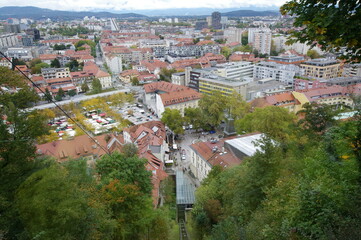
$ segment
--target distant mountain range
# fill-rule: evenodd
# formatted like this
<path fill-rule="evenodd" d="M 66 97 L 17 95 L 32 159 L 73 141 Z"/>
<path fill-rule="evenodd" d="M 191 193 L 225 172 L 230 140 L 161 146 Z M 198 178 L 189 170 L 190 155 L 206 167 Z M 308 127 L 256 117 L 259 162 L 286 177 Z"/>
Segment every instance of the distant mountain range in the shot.
<path fill-rule="evenodd" d="M 49 18 L 53 20 L 65 20 L 80 19 L 86 16 L 94 16 L 98 18 L 134 18 L 143 19 L 149 17 L 145 15 L 137 13 L 132 13 L 118 12 L 116 13 L 104 11 L 99 12 L 95 11 L 83 11 L 79 12 L 73 11 L 66 11 L 52 10 L 43 8 L 31 7 L 17 7 L 9 6 L 0 8 L 0 19 L 17 18 L 21 18 L 44 19 Z M 233 9 L 222 9 L 200 8 L 194 8 L 192 9 L 175 9 L 153 10 L 136 10 L 133 12 L 139 12 L 146 13 L 153 17 L 158 16 L 163 16 L 193 17 L 191 16 L 200 17 L 210 15 L 214 11 L 218 11 L 222 13 L 222 16 L 235 17 L 265 16 L 275 16 L 279 15 L 279 10 L 257 11 L 245 9 L 241 10 Z"/>
<path fill-rule="evenodd" d="M 107 17 L 112 18 L 146 18 L 147 16 L 139 14 L 131 13 L 121 13 L 99 12 L 95 12 L 83 11 L 79 12 L 71 11 L 64 11 L 52 10 L 43 8 L 31 7 L 14 7 L 10 6 L 8 7 L 4 7 L 0 8 L 0 19 L 15 18 L 25 18 L 40 19 L 49 18 L 55 20 L 59 19 L 60 20 L 67 20 L 84 18 L 86 16 L 90 16 L 88 17 L 94 16 L 98 18 L 103 18 Z"/>

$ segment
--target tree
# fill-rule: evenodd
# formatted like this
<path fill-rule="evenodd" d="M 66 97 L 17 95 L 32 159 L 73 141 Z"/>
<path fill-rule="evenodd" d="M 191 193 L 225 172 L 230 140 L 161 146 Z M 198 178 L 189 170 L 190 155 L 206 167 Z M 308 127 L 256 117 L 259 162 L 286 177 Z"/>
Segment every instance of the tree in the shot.
<path fill-rule="evenodd" d="M 55 99 L 58 101 L 61 101 L 62 99 L 65 95 L 65 93 L 63 89 L 61 88 L 59 88 L 56 97 L 55 95 Z"/>
<path fill-rule="evenodd" d="M 173 69 L 162 68 L 160 71 L 160 80 L 163 81 L 171 82 L 171 78 L 172 74 L 177 72 L 176 69 L 172 68 Z"/>
<path fill-rule="evenodd" d="M 312 59 L 319 58 L 320 56 L 320 54 L 315 50 L 311 50 L 313 49 L 309 50 L 308 50 L 306 54 L 306 55 Z"/>
<path fill-rule="evenodd" d="M 71 97 L 75 96 L 76 95 L 76 91 L 73 89 L 72 89 L 68 91 L 68 95 Z"/>
<path fill-rule="evenodd" d="M 214 91 L 209 95 L 203 95 L 200 101 L 199 102 L 199 107 L 202 111 L 203 116 L 204 118 L 203 122 L 209 126 L 210 127 L 215 127 L 219 125 L 224 118 L 224 113 L 227 108 L 227 97 L 222 94 L 222 93 L 218 91 Z"/>
<path fill-rule="evenodd" d="M 247 31 L 243 33 L 242 34 L 242 40 L 241 38 L 242 45 L 248 45 L 248 32 Z"/>
<path fill-rule="evenodd" d="M 34 74 L 39 74 L 41 73 L 41 69 L 43 68 L 47 68 L 50 67 L 49 64 L 41 62 L 42 63 L 35 64 L 35 66 L 31 68 L 31 73 Z"/>
<path fill-rule="evenodd" d="M 146 170 L 145 165 L 147 160 L 138 158 L 137 156 L 129 157 L 117 152 L 115 152 L 111 155 L 104 155 L 101 159 L 97 161 L 96 168 L 97 172 L 101 177 L 101 191 L 103 198 L 112 211 L 112 217 L 117 220 L 118 225 L 115 234 L 115 239 L 140 239 L 140 236 L 145 234 L 148 225 L 151 219 L 152 204 L 151 201 L 151 191 L 152 187 L 151 180 L 151 172 Z"/>
<path fill-rule="evenodd" d="M 79 63 L 78 61 L 74 59 L 75 60 L 73 60 L 69 62 L 64 66 L 69 67 L 70 71 L 78 71 L 79 67 Z"/>
<path fill-rule="evenodd" d="M 10 100 L 1 102 L 0 115 L 3 119 L 0 123 L 0 180 L 2 184 L 0 184 L 0 231 L 4 234 L 7 239 L 15 239 L 23 230 L 22 222 L 20 221 L 18 209 L 14 204 L 16 190 L 26 178 L 39 168 L 41 168 L 41 162 L 36 159 L 35 146 L 35 139 L 40 136 L 48 133 L 49 129 L 46 123 L 46 120 L 43 115 L 39 114 L 35 111 L 22 111 L 23 105 L 18 105 Z"/>
<path fill-rule="evenodd" d="M 200 40 L 200 38 L 194 38 L 193 40 L 193 44 L 197 44 Z"/>
<path fill-rule="evenodd" d="M 122 152 L 126 158 L 130 158 L 136 156 L 138 153 L 138 149 L 136 145 L 132 143 L 126 143 L 128 144 L 124 144 L 122 148 Z"/>
<path fill-rule="evenodd" d="M 138 86 L 139 84 L 139 79 L 136 77 L 132 77 L 131 80 L 132 85 L 134 86 Z"/>
<path fill-rule="evenodd" d="M 81 86 L 82 93 L 83 92 L 88 92 L 89 91 L 89 87 L 87 83 L 85 81 Z"/>
<path fill-rule="evenodd" d="M 47 87 L 45 90 L 45 93 L 43 97 L 45 101 L 48 101 L 50 103 L 52 101 L 53 97 L 51 93 Z"/>
<path fill-rule="evenodd" d="M 56 57 L 55 59 L 51 61 L 51 65 L 50 66 L 54 68 L 60 68 L 61 66 L 59 61 Z"/>
<path fill-rule="evenodd" d="M 0 67 L 0 85 L 7 88 L 11 89 L 16 91 L 6 91 L 0 90 L 0 102 L 3 106 L 11 102 L 18 108 L 22 109 L 30 107 L 36 102 L 40 99 L 38 95 L 35 90 L 31 88 L 26 84 L 26 80 L 24 76 L 12 70 L 5 67 Z M 20 89 L 21 90 L 15 90 Z"/>
<path fill-rule="evenodd" d="M 291 38 L 288 42 L 294 42 L 299 41 L 314 46 L 319 43 L 322 49 L 327 51 L 334 48 L 337 50 L 344 47 L 349 54 L 342 56 L 351 59 L 360 60 L 361 52 L 361 37 L 359 33 L 361 31 L 361 27 L 358 20 L 361 19 L 361 13 L 359 7 L 359 1 L 355 0 L 345 1 L 340 1 L 326 0 L 322 1 L 306 0 L 292 0 L 285 3 L 281 8 L 281 13 L 284 15 L 290 15 L 295 17 L 294 26 L 296 27 L 300 27 L 301 29 L 292 33 Z"/>
<path fill-rule="evenodd" d="M 99 79 L 95 78 L 92 82 L 92 92 L 93 94 L 97 94 L 102 92 L 102 87 L 101 83 Z"/>
<path fill-rule="evenodd" d="M 202 112 L 200 108 L 193 108 L 187 107 L 189 108 L 185 108 L 184 113 L 184 122 L 188 125 L 193 125 L 193 129 L 201 129 L 204 124 L 204 120 Z"/>
<path fill-rule="evenodd" d="M 17 59 L 19 58 L 14 58 L 12 61 L 12 70 L 16 69 L 15 68 L 15 66 L 20 65 L 26 65 L 25 61 L 21 60 Z"/>
<path fill-rule="evenodd" d="M 250 106 L 243 98 L 240 94 L 234 91 L 231 95 L 227 97 L 226 102 L 229 114 L 234 119 L 239 119 L 246 115 L 250 110 Z"/>
<path fill-rule="evenodd" d="M 255 50 L 254 48 L 253 53 L 255 56 L 255 57 L 259 57 L 259 52 L 256 48 Z"/>
<path fill-rule="evenodd" d="M 249 45 L 242 45 L 244 46 L 239 46 L 234 48 L 233 51 L 234 52 L 240 51 L 241 52 L 252 52 L 252 47 Z"/>
<path fill-rule="evenodd" d="M 292 127 L 297 117 L 293 114 L 289 113 L 287 109 L 274 106 L 270 106 L 263 108 L 256 108 L 252 113 L 248 113 L 245 117 L 235 121 L 235 127 L 238 133 L 251 132 L 259 131 L 263 133 L 268 134 L 272 138 L 279 140 L 285 140 L 289 138 L 291 133 Z"/>
<path fill-rule="evenodd" d="M 170 130 L 171 130 L 176 134 L 180 134 L 184 133 L 183 124 L 183 117 L 182 117 L 180 112 L 178 109 L 174 109 L 166 108 L 162 115 L 161 121 L 167 126 L 168 126 Z"/>
<path fill-rule="evenodd" d="M 225 46 L 226 47 L 222 47 L 221 49 L 221 53 L 227 60 L 231 54 L 231 49 L 230 48 Z"/>
<path fill-rule="evenodd" d="M 19 209 L 20 214 L 30 238 L 47 239 L 53 238 L 58 239 L 95 239 L 100 237 L 107 239 L 111 237 L 116 225 L 115 221 L 111 220 L 104 204 L 98 196 L 94 186 L 95 182 L 91 175 L 87 174 L 86 160 L 80 161 L 67 163 L 65 167 L 54 163 L 48 168 L 43 169 L 30 176 L 18 189 L 16 204 Z"/>
<path fill-rule="evenodd" d="M 318 104 L 314 102 L 312 103 L 307 103 L 303 105 L 303 109 L 297 113 L 299 114 L 303 114 L 304 118 L 299 121 L 299 123 L 303 128 L 307 130 L 311 133 L 316 134 L 324 133 L 325 132 L 327 128 L 331 127 L 336 122 L 334 118 L 337 114 L 332 108 L 330 105 L 322 104 Z"/>

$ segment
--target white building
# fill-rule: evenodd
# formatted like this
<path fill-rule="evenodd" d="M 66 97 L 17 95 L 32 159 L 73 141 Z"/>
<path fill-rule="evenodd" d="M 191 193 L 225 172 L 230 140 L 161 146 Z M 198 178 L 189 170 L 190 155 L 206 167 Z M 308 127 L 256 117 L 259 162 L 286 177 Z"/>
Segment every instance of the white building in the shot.
<path fill-rule="evenodd" d="M 244 29 L 243 29 L 232 27 L 233 28 L 228 28 L 224 30 L 224 36 L 227 40 L 227 43 L 231 43 L 235 42 L 242 43 L 242 34 L 244 31 Z"/>
<path fill-rule="evenodd" d="M 99 79 L 102 86 L 102 89 L 111 88 L 112 86 L 111 75 L 108 73 L 101 70 L 99 70 L 96 74 L 96 76 L 95 77 Z"/>
<path fill-rule="evenodd" d="M 145 104 L 149 109 L 157 114 L 157 116 L 161 117 L 166 108 L 174 109 L 178 109 L 183 117 L 184 115 L 184 109 L 188 107 L 198 107 L 198 102 L 201 96 L 201 94 L 191 88 L 162 81 L 158 82 L 154 82 L 149 84 L 144 85 L 144 94 L 143 99 Z"/>
<path fill-rule="evenodd" d="M 190 147 L 191 163 L 190 168 L 193 173 L 198 180 L 201 181 L 205 179 L 213 167 L 214 166 L 220 166 L 225 169 L 226 168 L 232 167 L 240 164 L 245 157 L 253 156 L 256 152 L 260 150 L 260 146 L 256 146 L 257 141 L 261 140 L 264 134 L 255 134 L 248 134 L 237 137 L 233 137 L 226 139 L 216 140 L 212 142 L 199 142 L 191 145 Z"/>
<path fill-rule="evenodd" d="M 67 68 L 43 68 L 42 67 L 41 72 L 45 80 L 47 79 L 64 78 L 71 77 L 70 74 L 69 68 L 65 67 Z"/>
<path fill-rule="evenodd" d="M 287 85 L 293 85 L 294 77 L 296 75 L 302 75 L 302 72 L 301 68 L 295 65 L 291 64 L 289 65 L 279 64 L 275 62 L 261 62 L 255 65 L 254 66 L 254 70 L 253 75 L 255 80 L 262 79 L 271 78 L 275 80 L 279 81 Z"/>
<path fill-rule="evenodd" d="M 122 72 L 122 60 L 120 56 L 114 55 L 105 55 L 105 57 L 104 58 L 106 63 L 110 70 L 113 74 L 118 74 Z"/>
<path fill-rule="evenodd" d="M 10 33 L 6 34 L 1 34 L 0 37 L 0 48 L 4 48 L 13 47 L 19 45 L 19 42 L 16 34 L 14 33 Z"/>
<path fill-rule="evenodd" d="M 245 62 L 242 61 L 238 62 L 232 62 L 220 64 L 215 65 L 216 71 L 215 73 L 219 76 L 231 79 L 240 80 L 246 77 L 252 78 L 253 76 L 253 64 L 250 62 Z"/>

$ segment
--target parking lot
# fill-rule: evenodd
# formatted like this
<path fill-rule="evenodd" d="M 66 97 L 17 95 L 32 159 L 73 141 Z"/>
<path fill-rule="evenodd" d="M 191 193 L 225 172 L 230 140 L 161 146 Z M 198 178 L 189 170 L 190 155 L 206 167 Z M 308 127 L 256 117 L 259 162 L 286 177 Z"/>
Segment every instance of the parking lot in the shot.
<path fill-rule="evenodd" d="M 122 115 L 123 118 L 128 120 L 134 124 L 141 124 L 150 121 L 159 121 L 159 118 L 158 118 L 151 113 L 140 104 L 127 104 L 120 108 L 118 112 Z"/>

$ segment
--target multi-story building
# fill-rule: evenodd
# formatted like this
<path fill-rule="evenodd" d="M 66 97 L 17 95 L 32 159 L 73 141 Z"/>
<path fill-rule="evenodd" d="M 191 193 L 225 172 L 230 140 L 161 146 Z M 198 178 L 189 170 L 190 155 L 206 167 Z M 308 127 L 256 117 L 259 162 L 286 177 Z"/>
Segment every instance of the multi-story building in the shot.
<path fill-rule="evenodd" d="M 294 55 L 281 55 L 279 56 L 270 56 L 268 61 L 271 61 L 283 64 L 294 64 L 296 65 L 301 63 L 307 60 L 302 56 Z"/>
<path fill-rule="evenodd" d="M 254 40 L 252 43 L 253 47 L 261 54 L 266 54 L 270 55 L 271 48 L 271 44 L 272 36 L 271 32 L 265 31 L 254 32 Z"/>
<path fill-rule="evenodd" d="M 183 116 L 184 114 L 184 109 L 188 107 L 197 107 L 201 95 L 197 92 L 192 89 L 187 87 L 166 82 L 162 81 L 158 82 L 154 82 L 149 84 L 144 85 L 144 97 L 143 95 L 144 102 L 147 106 L 150 109 L 154 112 L 160 117 L 166 108 L 174 109 L 178 109 Z"/>
<path fill-rule="evenodd" d="M 231 27 L 233 28 L 228 28 L 224 30 L 224 36 L 227 40 L 227 43 L 231 43 L 235 42 L 242 43 L 242 34 L 244 30 L 244 29 L 237 28 Z"/>
<path fill-rule="evenodd" d="M 321 86 L 317 88 L 314 88 L 297 91 L 287 92 L 264 97 L 253 100 L 251 104 L 253 107 L 257 107 L 276 106 L 283 107 L 287 109 L 291 112 L 296 113 L 303 108 L 303 104 L 314 102 L 320 104 L 334 105 L 343 106 L 354 107 L 354 102 L 350 95 L 361 95 L 361 84 L 355 84 L 357 85 L 345 86 L 339 86 L 335 85 L 331 86 Z"/>
<path fill-rule="evenodd" d="M 116 55 L 111 54 L 107 55 L 104 55 L 104 58 L 106 63 L 110 70 L 113 74 L 118 74 L 122 72 L 122 61 L 121 57 L 120 57 Z"/>
<path fill-rule="evenodd" d="M 69 68 L 65 67 L 67 68 L 43 68 L 42 67 L 41 72 L 45 80 L 48 79 L 61 78 L 65 78 L 70 77 L 70 73 Z"/>
<path fill-rule="evenodd" d="M 342 75 L 348 77 L 361 77 L 361 63 L 357 63 L 359 64 L 350 64 L 344 65 L 343 70 L 343 71 Z"/>
<path fill-rule="evenodd" d="M 259 79 L 271 78 L 275 80 L 279 81 L 287 85 L 292 87 L 293 86 L 294 78 L 295 75 L 301 75 L 302 72 L 300 67 L 299 67 L 295 65 L 287 65 L 281 64 L 274 62 L 261 62 L 255 65 L 254 66 L 254 70 L 253 74 L 254 78 L 258 80 Z"/>
<path fill-rule="evenodd" d="M 285 84 L 278 81 L 276 81 L 271 78 L 267 79 L 264 79 L 250 82 L 247 88 L 247 96 L 245 100 L 248 101 L 252 100 L 256 98 L 272 95 L 288 91 L 290 89 L 287 89 Z"/>
<path fill-rule="evenodd" d="M 177 73 L 173 73 L 171 77 L 172 83 L 175 84 L 179 85 L 186 86 L 185 83 L 185 74 L 186 76 L 185 72 L 179 72 Z"/>
<path fill-rule="evenodd" d="M 339 77 L 341 75 L 340 64 L 337 60 L 331 59 L 322 58 L 318 59 L 314 59 L 300 64 L 300 66 L 304 71 L 304 75 L 307 76 L 317 78 L 327 79 Z"/>
<path fill-rule="evenodd" d="M 21 59 L 25 61 L 29 61 L 34 58 L 33 57 L 32 52 L 30 48 L 8 48 L 6 52 L 5 53 L 8 57 L 12 58 L 16 58 Z"/>
<path fill-rule="evenodd" d="M 172 58 L 183 57 L 200 57 L 206 54 L 207 53 L 219 54 L 220 52 L 220 48 L 219 46 L 214 44 L 209 44 L 211 45 L 191 45 L 181 46 L 161 47 L 157 47 L 153 48 L 154 56 L 157 58 L 164 58 L 167 56 L 171 56 Z"/>
<path fill-rule="evenodd" d="M 211 16 L 211 25 L 213 29 L 220 29 L 222 28 L 221 19 L 221 13 L 219 12 L 213 12 Z"/>
<path fill-rule="evenodd" d="M 215 66 L 216 72 L 217 75 L 223 77 L 233 79 L 237 79 L 239 80 L 245 77 L 249 77 L 252 78 L 253 76 L 253 64 L 250 62 L 230 62 L 228 63 L 218 64 Z"/>
<path fill-rule="evenodd" d="M 231 137 L 223 139 L 203 142 L 203 141 L 195 143 L 190 146 L 190 151 L 191 161 L 190 168 L 196 178 L 200 181 L 204 180 L 214 166 L 219 166 L 224 169 L 232 167 L 241 164 L 242 160 L 247 157 L 253 156 L 257 151 L 261 150 L 261 147 L 256 142 L 262 139 L 263 135 L 259 133 L 252 133 L 236 137 Z"/>
<path fill-rule="evenodd" d="M 251 79 L 245 80 L 234 80 L 221 77 L 220 77 L 216 75 L 210 75 L 206 77 L 199 77 L 198 82 L 199 80 L 199 92 L 205 94 L 212 94 L 212 92 L 217 91 L 221 92 L 223 95 L 228 96 L 235 92 L 239 94 L 245 99 L 246 99 L 247 89 L 247 87 Z"/>
<path fill-rule="evenodd" d="M 0 37 L 0 48 L 6 48 L 13 47 L 19 45 L 18 39 L 16 34 L 14 33 L 10 33 L 6 34 L 1 34 Z"/>

